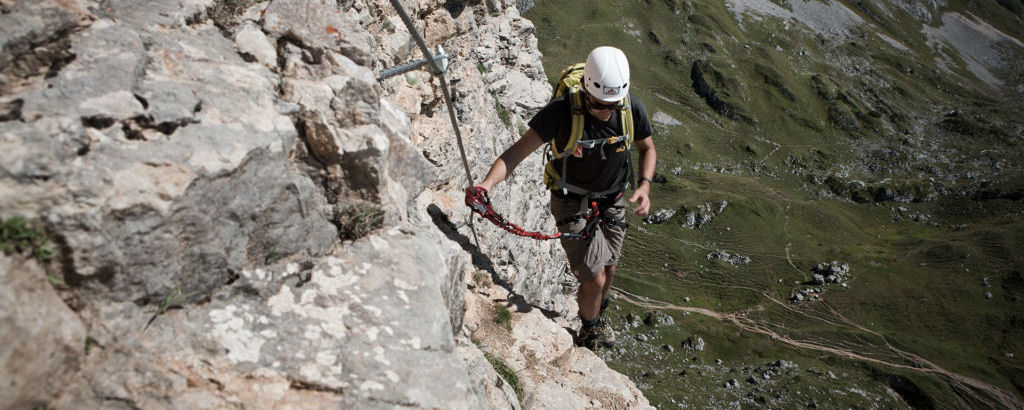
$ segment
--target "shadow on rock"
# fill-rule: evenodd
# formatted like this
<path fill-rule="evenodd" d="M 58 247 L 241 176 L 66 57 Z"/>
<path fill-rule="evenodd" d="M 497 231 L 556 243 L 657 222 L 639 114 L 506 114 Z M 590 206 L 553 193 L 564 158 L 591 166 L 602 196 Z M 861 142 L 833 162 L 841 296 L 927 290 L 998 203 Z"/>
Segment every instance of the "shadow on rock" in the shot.
<path fill-rule="evenodd" d="M 522 295 L 516 293 L 509 282 L 503 279 L 498 275 L 490 258 L 482 252 L 472 239 L 458 232 L 458 228 L 440 208 L 433 203 L 427 206 L 427 211 L 435 225 L 447 238 L 457 243 L 464 250 L 471 254 L 473 265 L 478 269 L 488 272 L 493 283 L 497 284 L 509 292 L 508 303 L 510 307 L 514 305 L 516 312 L 527 313 L 536 307 L 530 305 Z M 552 312 L 541 309 L 547 315 L 552 314 L 557 317 L 557 312 Z"/>

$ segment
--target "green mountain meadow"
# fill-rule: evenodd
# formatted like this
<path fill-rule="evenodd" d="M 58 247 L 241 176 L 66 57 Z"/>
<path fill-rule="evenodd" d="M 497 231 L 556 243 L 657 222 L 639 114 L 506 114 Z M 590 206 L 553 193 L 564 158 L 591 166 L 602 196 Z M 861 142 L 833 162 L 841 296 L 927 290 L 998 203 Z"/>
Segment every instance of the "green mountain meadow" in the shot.
<path fill-rule="evenodd" d="M 634 217 L 616 279 L 618 298 L 606 314 L 618 332 L 619 345 L 601 352 L 610 366 L 632 378 L 657 408 L 805 407 L 844 408 L 1024 408 L 1024 238 L 1024 122 L 1020 113 L 1024 97 L 1024 46 L 1009 40 L 990 44 L 1002 59 L 981 70 L 957 43 L 956 24 L 991 29 L 1020 42 L 1024 37 L 1018 2 L 948 0 L 922 17 L 896 1 L 713 1 L 663 0 L 612 2 L 544 0 L 524 14 L 535 23 L 546 72 L 553 79 L 567 65 L 584 60 L 592 47 L 611 44 L 624 50 L 631 61 L 632 91 L 645 102 L 655 124 L 659 182 L 652 189 L 653 210 L 675 211 L 665 223 L 647 224 Z M 816 9 L 822 26 L 810 27 L 799 19 L 752 13 L 754 6 L 796 14 Z M 849 267 L 840 282 L 815 283 L 815 267 L 833 262 Z"/>

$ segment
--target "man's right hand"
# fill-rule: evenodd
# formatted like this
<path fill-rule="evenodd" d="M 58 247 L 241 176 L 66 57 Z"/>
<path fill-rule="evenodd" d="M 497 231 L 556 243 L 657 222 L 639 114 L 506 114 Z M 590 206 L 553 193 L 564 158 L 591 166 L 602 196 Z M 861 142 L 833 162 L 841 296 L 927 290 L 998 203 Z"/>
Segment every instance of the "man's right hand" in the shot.
<path fill-rule="evenodd" d="M 633 211 L 634 214 L 640 217 L 647 217 L 650 207 L 649 190 L 651 185 L 645 185 L 641 183 L 641 187 L 636 189 L 633 194 L 629 199 L 629 202 L 638 204 L 637 206 Z"/>
<path fill-rule="evenodd" d="M 465 204 L 468 206 L 472 206 L 475 204 L 485 204 L 489 202 L 488 197 L 488 190 L 484 187 L 480 185 L 474 185 L 476 186 L 467 187 L 465 191 Z"/>

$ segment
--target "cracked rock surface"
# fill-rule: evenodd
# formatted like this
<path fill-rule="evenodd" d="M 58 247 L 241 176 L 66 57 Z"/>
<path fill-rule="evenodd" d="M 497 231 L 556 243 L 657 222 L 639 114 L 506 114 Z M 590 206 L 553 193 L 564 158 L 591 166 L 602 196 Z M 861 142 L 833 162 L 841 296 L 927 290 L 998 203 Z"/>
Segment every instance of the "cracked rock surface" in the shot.
<path fill-rule="evenodd" d="M 396 13 L 385 2 L 272 0 L 223 16 L 224 3 L 213 0 L 161 0 L 143 3 L 127 0 L 0 0 L 0 217 L 22 216 L 43 229 L 57 256 L 42 267 L 17 254 L 0 258 L 6 286 L 0 295 L 0 336 L 15 339 L 0 346 L 0 400 L 2 408 L 322 408 L 383 407 L 447 408 L 544 407 L 542 397 L 573 393 L 573 403 L 597 407 L 606 391 L 620 392 L 626 403 L 647 403 L 633 385 L 587 351 L 570 350 L 563 337 L 537 342 L 537 333 L 560 329 L 539 313 L 523 320 L 513 339 L 536 358 L 574 357 L 549 372 L 566 373 L 550 382 L 530 382 L 528 401 L 494 385 L 500 378 L 479 348 L 465 337 L 466 283 L 477 272 L 484 269 L 525 301 L 555 315 L 574 317 L 574 285 L 557 245 L 507 237 L 495 228 L 478 226 L 481 249 L 459 223 L 464 177 L 438 84 L 422 71 L 378 83 L 379 69 L 420 57 Z M 449 75 L 473 171 L 481 173 L 550 95 L 530 22 L 521 18 L 512 1 L 476 3 L 424 1 L 407 4 L 432 46 L 441 43 L 452 57 Z M 514 178 L 491 196 L 508 204 L 507 216 L 526 225 L 553 231 L 539 174 Z M 589 393 L 578 389 L 596 380 L 604 387 Z M 536 156 L 523 169 L 540 170 Z"/>

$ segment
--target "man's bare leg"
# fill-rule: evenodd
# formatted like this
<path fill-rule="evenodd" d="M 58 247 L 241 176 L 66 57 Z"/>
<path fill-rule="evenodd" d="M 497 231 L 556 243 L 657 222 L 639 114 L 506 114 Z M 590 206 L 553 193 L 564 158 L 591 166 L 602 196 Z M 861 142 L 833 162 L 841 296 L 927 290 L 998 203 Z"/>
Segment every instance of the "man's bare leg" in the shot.
<path fill-rule="evenodd" d="M 601 300 L 607 299 L 611 288 L 612 287 L 616 265 L 608 265 L 604 267 L 605 278 L 605 282 L 602 288 Z"/>
<path fill-rule="evenodd" d="M 599 321 L 602 296 L 607 283 L 607 270 L 603 267 L 596 277 L 590 280 L 580 283 L 578 294 L 578 302 L 580 309 L 579 317 L 583 323 L 579 334 L 582 345 L 590 349 L 595 349 L 599 347 L 612 347 L 615 343 L 615 336 L 610 326 L 605 322 Z"/>
<path fill-rule="evenodd" d="M 606 269 L 602 269 L 595 277 L 589 280 L 581 282 L 578 289 L 577 297 L 580 319 L 584 322 L 590 322 L 597 318 L 600 308 L 602 297 L 606 283 Z"/>

